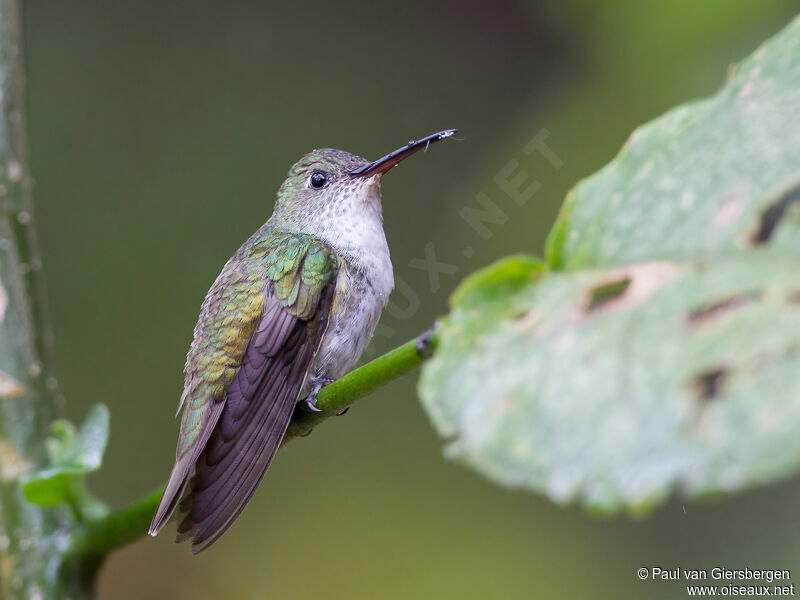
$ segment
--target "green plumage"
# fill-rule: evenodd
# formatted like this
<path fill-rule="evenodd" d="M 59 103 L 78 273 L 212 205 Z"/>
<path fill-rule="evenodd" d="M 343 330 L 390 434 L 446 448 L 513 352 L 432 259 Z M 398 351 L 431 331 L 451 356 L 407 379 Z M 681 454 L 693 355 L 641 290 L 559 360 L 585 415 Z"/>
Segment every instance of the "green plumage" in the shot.
<path fill-rule="evenodd" d="M 265 285 L 272 285 L 275 298 L 293 315 L 307 321 L 316 309 L 321 292 L 335 274 L 337 263 L 336 255 L 311 235 L 271 231 L 258 231 L 228 262 L 206 297 L 195 330 L 195 337 L 188 354 L 185 369 L 188 386 L 184 393 L 185 402 L 177 453 L 178 460 L 191 449 L 203 427 L 207 406 L 211 401 L 220 401 L 239 369 L 253 331 L 264 309 L 265 301 Z"/>
<path fill-rule="evenodd" d="M 338 265 L 337 255 L 313 235 L 278 231 L 267 223 L 228 261 L 203 302 L 186 363 L 181 426 L 176 451 L 176 461 L 150 531 L 155 534 L 174 511 L 187 485 L 192 489 L 180 506 L 188 515 L 179 527 L 179 539 L 193 536 L 195 552 L 217 539 L 245 504 L 276 451 L 324 331 L 331 308 Z M 219 495 L 216 490 L 221 480 L 231 487 L 230 495 Z M 230 461 L 245 461 L 232 471 Z"/>
<path fill-rule="evenodd" d="M 310 235 L 273 233 L 267 236 L 263 244 L 256 247 L 259 252 L 263 251 L 267 278 L 273 282 L 275 295 L 291 314 L 302 319 L 309 319 L 315 310 L 321 292 L 330 281 L 336 270 L 337 257 L 329 248 Z"/>

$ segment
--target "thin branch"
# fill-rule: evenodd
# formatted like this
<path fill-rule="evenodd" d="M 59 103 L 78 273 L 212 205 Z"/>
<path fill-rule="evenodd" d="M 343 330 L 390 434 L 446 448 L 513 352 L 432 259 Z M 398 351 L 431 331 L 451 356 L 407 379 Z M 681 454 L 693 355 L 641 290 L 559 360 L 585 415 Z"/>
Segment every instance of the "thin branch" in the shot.
<path fill-rule="evenodd" d="M 66 585 L 73 588 L 95 580 L 96 575 L 109 553 L 115 549 L 126 545 L 145 535 L 155 509 L 163 492 L 162 486 L 142 499 L 137 501 L 126 507 L 112 512 L 105 517 L 88 519 L 81 524 L 75 526 L 69 547 L 65 555 L 60 574 Z"/>
<path fill-rule="evenodd" d="M 307 435 L 318 424 L 330 417 L 339 414 L 361 398 L 416 368 L 431 355 L 437 342 L 436 330 L 430 331 L 398 347 L 355 370 L 322 389 L 317 396 L 317 406 L 322 411 L 318 413 L 310 412 L 299 404 L 283 442 Z M 132 542 L 145 535 L 163 491 L 163 487 L 136 502 L 103 518 L 90 520 L 76 528 L 65 564 L 70 572 L 79 573 L 83 580 L 90 579 L 101 565 L 105 556 L 115 549 Z"/>
<path fill-rule="evenodd" d="M 417 367 L 430 356 L 437 342 L 436 330 L 430 330 L 366 364 L 320 390 L 317 399 L 317 406 L 322 412 L 316 413 L 305 410 L 302 403 L 298 405 L 283 441 L 283 445 L 297 437 L 308 435 L 315 426 L 330 417 L 341 413 L 359 399 L 367 395 L 376 389 L 409 372 Z"/>

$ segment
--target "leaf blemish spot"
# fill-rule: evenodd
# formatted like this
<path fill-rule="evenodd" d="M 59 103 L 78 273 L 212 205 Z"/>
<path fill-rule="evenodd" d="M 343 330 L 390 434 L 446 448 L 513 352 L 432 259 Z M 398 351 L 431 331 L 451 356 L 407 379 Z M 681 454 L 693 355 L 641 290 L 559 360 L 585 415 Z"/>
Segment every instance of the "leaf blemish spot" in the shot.
<path fill-rule="evenodd" d="M 687 322 L 690 326 L 695 327 L 703 325 L 725 316 L 746 304 L 750 302 L 755 302 L 761 298 L 762 291 L 753 291 L 746 293 L 732 296 L 717 302 L 703 306 L 691 311 L 687 316 Z"/>
<path fill-rule="evenodd" d="M 720 394 L 728 374 L 727 368 L 717 368 L 708 370 L 700 373 L 692 379 L 691 386 L 698 401 L 704 403 L 712 400 Z"/>
<path fill-rule="evenodd" d="M 606 273 L 602 280 L 586 290 L 576 305 L 574 317 L 578 320 L 590 316 L 596 312 L 631 308 L 645 302 L 664 285 L 678 277 L 681 270 L 671 262 L 650 262 L 618 268 Z"/>
<path fill-rule="evenodd" d="M 618 298 L 625 293 L 630 285 L 631 280 L 628 276 L 623 278 L 613 281 L 603 283 L 588 290 L 588 298 L 587 311 L 591 311 L 596 310 L 602 306 Z"/>
<path fill-rule="evenodd" d="M 755 232 L 752 233 L 749 240 L 752 245 L 760 245 L 768 243 L 783 218 L 787 212 L 793 206 L 800 206 L 800 186 L 796 186 L 781 196 L 775 201 L 771 203 L 761 212 L 759 224 Z"/>

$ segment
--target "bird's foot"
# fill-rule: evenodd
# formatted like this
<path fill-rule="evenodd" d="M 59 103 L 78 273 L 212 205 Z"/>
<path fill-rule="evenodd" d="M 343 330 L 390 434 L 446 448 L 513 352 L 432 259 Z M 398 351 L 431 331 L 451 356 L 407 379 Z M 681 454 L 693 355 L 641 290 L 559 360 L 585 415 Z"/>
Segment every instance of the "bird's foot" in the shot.
<path fill-rule="evenodd" d="M 322 377 L 315 377 L 311 382 L 311 391 L 305 400 L 305 407 L 311 412 L 322 412 L 322 410 L 317 407 L 317 394 L 323 387 L 333 382 L 333 379 Z"/>

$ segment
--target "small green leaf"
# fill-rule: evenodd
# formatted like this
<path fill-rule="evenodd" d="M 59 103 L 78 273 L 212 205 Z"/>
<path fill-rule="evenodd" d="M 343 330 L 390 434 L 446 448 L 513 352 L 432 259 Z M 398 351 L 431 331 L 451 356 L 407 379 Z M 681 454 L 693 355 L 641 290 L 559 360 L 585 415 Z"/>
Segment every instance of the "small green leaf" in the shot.
<path fill-rule="evenodd" d="M 53 464 L 68 461 L 74 451 L 77 435 L 77 431 L 75 427 L 71 422 L 61 419 L 53 421 L 51 425 L 54 436 L 47 439 L 45 443 L 50 462 Z"/>
<path fill-rule="evenodd" d="M 67 501 L 70 497 L 70 487 L 71 477 L 80 473 L 72 472 L 59 468 L 41 470 L 27 477 L 22 483 L 22 487 L 25 498 L 30 502 L 45 507 L 54 506 Z"/>
<path fill-rule="evenodd" d="M 107 407 L 102 404 L 96 404 L 91 408 L 87 418 L 81 428 L 76 442 L 74 459 L 86 468 L 87 472 L 94 471 L 100 468 L 108 440 L 110 415 Z"/>
<path fill-rule="evenodd" d="M 51 425 L 55 436 L 46 440 L 50 463 L 48 467 L 35 472 L 26 477 L 22 484 L 23 493 L 28 501 L 43 506 L 53 506 L 63 503 L 70 503 L 84 516 L 103 514 L 105 508 L 100 501 L 92 497 L 85 488 L 85 475 L 100 468 L 108 439 L 109 413 L 107 407 L 101 404 L 97 404 L 92 407 L 86 420 L 78 432 L 70 422 L 63 420 L 57 420 Z"/>

